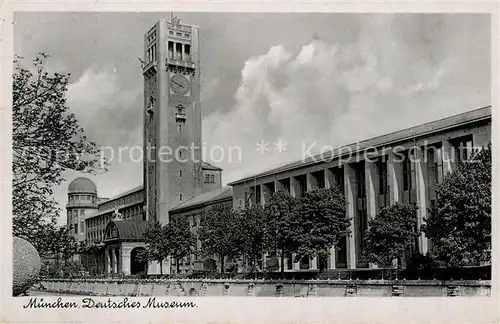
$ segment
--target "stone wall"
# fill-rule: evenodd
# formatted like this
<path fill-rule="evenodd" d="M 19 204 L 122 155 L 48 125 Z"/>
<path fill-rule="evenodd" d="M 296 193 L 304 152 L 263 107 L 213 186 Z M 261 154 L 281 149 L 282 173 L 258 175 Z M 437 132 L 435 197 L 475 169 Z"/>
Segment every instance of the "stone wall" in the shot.
<path fill-rule="evenodd" d="M 424 296 L 434 297 L 451 296 L 490 296 L 491 285 L 490 281 L 463 281 L 390 280 L 321 280 L 299 281 L 247 280 L 198 280 L 190 279 L 166 280 L 97 279 L 51 279 L 42 281 L 37 289 L 61 294 L 65 293 L 98 296 L 230 296 L 239 297 L 243 296 L 264 297 L 337 297 L 362 296 L 376 297 L 399 296 L 409 297 Z"/>

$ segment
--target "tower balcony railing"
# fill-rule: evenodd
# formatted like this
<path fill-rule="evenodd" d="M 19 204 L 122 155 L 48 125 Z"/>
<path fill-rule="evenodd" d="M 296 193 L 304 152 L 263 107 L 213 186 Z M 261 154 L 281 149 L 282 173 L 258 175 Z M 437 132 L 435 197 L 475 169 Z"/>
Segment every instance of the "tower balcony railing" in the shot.
<path fill-rule="evenodd" d="M 186 118 L 186 113 L 182 112 L 176 112 L 176 113 L 175 117 L 177 121 L 185 121 L 187 117 Z"/>
<path fill-rule="evenodd" d="M 158 64 L 156 60 L 153 60 L 153 61 L 143 64 L 142 69 L 143 74 L 147 74 L 148 73 L 153 72 L 153 73 L 157 71 L 157 66 Z"/>
<path fill-rule="evenodd" d="M 97 208 L 98 207 L 97 202 L 87 201 L 72 201 L 74 202 L 69 202 L 66 204 L 66 208 L 81 207 Z"/>
<path fill-rule="evenodd" d="M 195 69 L 195 64 L 191 59 L 187 60 L 183 60 L 172 58 L 168 59 L 166 59 L 166 64 L 168 65 L 166 66 L 171 65 L 178 67 L 193 69 Z"/>

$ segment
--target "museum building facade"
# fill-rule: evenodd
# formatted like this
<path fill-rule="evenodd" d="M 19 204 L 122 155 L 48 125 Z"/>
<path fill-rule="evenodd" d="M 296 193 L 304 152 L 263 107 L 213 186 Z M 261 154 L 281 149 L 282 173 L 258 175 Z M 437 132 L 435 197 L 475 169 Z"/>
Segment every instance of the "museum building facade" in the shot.
<path fill-rule="evenodd" d="M 158 159 L 144 158 L 143 184 L 109 199 L 99 197 L 96 185 L 87 178 L 77 178 L 68 186 L 67 223 L 77 242 L 85 241 L 92 252 L 80 260 L 92 273 L 101 274 L 173 273 L 180 261 L 179 269 L 183 274 L 202 269 L 204 260 L 199 252 L 201 248 L 199 240 L 192 254 L 181 260 L 166 260 L 160 264 L 153 262 L 145 265 L 138 256 L 145 247 L 144 234 L 150 224 L 157 222 L 165 225 L 173 217 L 187 217 L 193 234 L 197 235 L 203 211 L 213 205 L 221 203 L 231 204 L 236 211 L 248 204 L 265 204 L 274 192 L 282 189 L 299 198 L 309 190 L 339 186 L 347 199 L 347 216 L 352 219 L 350 236 L 331 249 L 328 259 L 304 258 L 294 264 L 292 254 L 286 257 L 286 271 L 316 270 L 322 261 L 325 269 L 374 267 L 361 261 L 368 221 L 383 207 L 399 201 L 418 204 L 418 225 L 420 226 L 435 202 L 435 185 L 461 161 L 470 157 L 474 149 L 487 145 L 491 136 L 491 107 L 482 108 L 342 147 L 320 156 L 315 156 L 229 183 L 229 187 L 222 187 L 222 169 L 202 161 L 200 149 L 190 153 L 181 148 L 202 146 L 201 123 L 199 35 L 198 27 L 182 24 L 177 17 L 170 21 L 160 20 L 144 35 L 144 57 L 142 69 L 144 80 L 143 141 L 144 152 L 152 152 L 152 156 L 158 156 L 157 148 L 167 146 L 177 155 L 167 163 Z M 422 235 L 415 244 L 418 252 L 426 254 L 431 243 Z M 266 254 L 259 263 L 265 268 Z"/>

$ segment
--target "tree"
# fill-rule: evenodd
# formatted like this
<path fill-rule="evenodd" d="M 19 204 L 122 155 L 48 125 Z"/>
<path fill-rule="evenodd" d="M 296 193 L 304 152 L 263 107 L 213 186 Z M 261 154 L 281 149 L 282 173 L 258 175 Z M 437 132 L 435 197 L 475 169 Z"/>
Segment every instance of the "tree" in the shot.
<path fill-rule="evenodd" d="M 329 249 L 339 244 L 349 233 L 350 220 L 346 215 L 346 201 L 344 195 L 337 187 L 326 189 L 318 189 L 306 192 L 304 196 L 299 199 L 297 206 L 297 218 L 302 225 L 300 233 L 297 237 L 298 243 L 297 258 L 318 256 L 319 260 L 325 260 L 329 254 Z M 320 272 L 323 268 L 323 263 L 320 261 Z"/>
<path fill-rule="evenodd" d="M 284 273 L 285 254 L 297 251 L 299 242 L 298 241 L 302 225 L 297 215 L 296 211 L 297 199 L 291 196 L 287 191 L 279 190 L 273 194 L 264 208 L 265 240 L 265 249 L 269 252 L 274 254 L 279 251 L 281 259 L 281 273 Z"/>
<path fill-rule="evenodd" d="M 82 252 L 83 246 L 78 243 L 74 237 L 70 234 L 71 228 L 66 226 L 58 226 L 54 223 L 44 225 L 44 232 L 38 237 L 33 240 L 33 243 L 39 254 L 43 258 L 55 257 L 56 266 L 58 266 L 61 259 L 66 263 L 70 259 L 76 254 Z"/>
<path fill-rule="evenodd" d="M 98 258 L 99 256 L 104 250 L 105 245 L 101 243 L 102 244 L 97 244 L 93 243 L 89 244 L 84 241 L 81 244 L 81 250 L 86 256 L 86 262 L 87 260 L 86 266 L 92 274 L 95 274 L 99 273 Z M 92 263 L 93 264 L 89 264 L 89 259 L 91 259 Z"/>
<path fill-rule="evenodd" d="M 491 143 L 487 147 L 475 153 L 471 160 L 460 163 L 456 170 L 446 176 L 441 183 L 436 186 L 436 193 L 437 199 L 435 207 L 430 213 L 423 230 L 427 237 L 432 240 L 432 253 L 440 260 L 452 266 L 461 266 L 472 263 L 486 262 L 490 261 L 491 239 L 491 187 L 492 183 L 491 172 Z"/>
<path fill-rule="evenodd" d="M 191 253 L 196 243 L 196 240 L 193 234 L 190 230 L 188 220 L 184 217 L 173 217 L 171 222 L 166 225 L 165 231 L 166 249 L 168 249 L 168 254 L 176 259 L 177 269 L 177 273 L 179 273 L 180 260 L 186 256 Z"/>
<path fill-rule="evenodd" d="M 13 77 L 13 144 L 13 234 L 33 242 L 47 230 L 45 226 L 51 226 L 50 221 L 58 217 L 59 210 L 53 196 L 53 187 L 63 182 L 62 171 L 69 169 L 85 172 L 92 172 L 106 169 L 106 161 L 102 165 L 97 144 L 87 139 L 74 114 L 70 113 L 66 100 L 66 93 L 70 75 L 58 73 L 50 74 L 43 68 L 48 55 L 40 53 L 34 61 L 32 70 L 21 66 L 22 58 L 16 56 Z"/>
<path fill-rule="evenodd" d="M 263 207 L 259 204 L 254 206 L 248 206 L 239 212 L 237 216 L 237 223 L 239 228 L 238 232 L 239 232 L 237 248 L 238 248 L 238 254 L 250 261 L 250 267 L 255 270 L 257 259 L 262 253 L 264 249 L 265 229 L 265 216 Z"/>
<path fill-rule="evenodd" d="M 201 221 L 199 233 L 199 239 L 201 242 L 202 253 L 207 257 L 215 255 L 219 257 L 221 266 L 221 273 L 224 273 L 224 258 L 237 255 L 237 247 L 239 233 L 238 230 L 238 220 L 236 212 L 234 212 L 230 204 L 214 204 L 214 205 L 204 210 L 201 217 Z"/>
<path fill-rule="evenodd" d="M 168 230 L 167 226 L 162 226 L 159 222 L 155 222 L 151 225 L 150 225 L 144 236 L 146 246 L 144 251 L 138 257 L 143 260 L 153 261 L 157 261 L 160 265 L 160 274 L 163 275 L 163 261 L 169 256 L 169 252 L 171 248 L 169 244 L 168 237 Z"/>
<path fill-rule="evenodd" d="M 392 263 L 394 259 L 398 260 L 398 269 L 399 267 L 399 259 L 404 256 L 405 251 L 412 247 L 419 234 L 416 229 L 417 221 L 417 208 L 414 204 L 400 203 L 396 203 L 388 207 L 385 207 L 377 214 L 375 218 L 369 221 L 369 226 L 365 238 L 365 244 L 364 259 L 383 267 L 392 267 Z"/>

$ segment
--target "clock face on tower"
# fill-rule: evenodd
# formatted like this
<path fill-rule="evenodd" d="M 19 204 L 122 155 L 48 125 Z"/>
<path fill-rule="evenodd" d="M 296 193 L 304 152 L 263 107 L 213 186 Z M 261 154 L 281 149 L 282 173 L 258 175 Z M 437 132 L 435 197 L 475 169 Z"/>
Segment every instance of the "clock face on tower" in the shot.
<path fill-rule="evenodd" d="M 184 75 L 180 74 L 176 74 L 171 77 L 170 82 L 170 86 L 172 90 L 175 94 L 184 95 L 190 90 L 190 83 L 188 79 Z"/>

